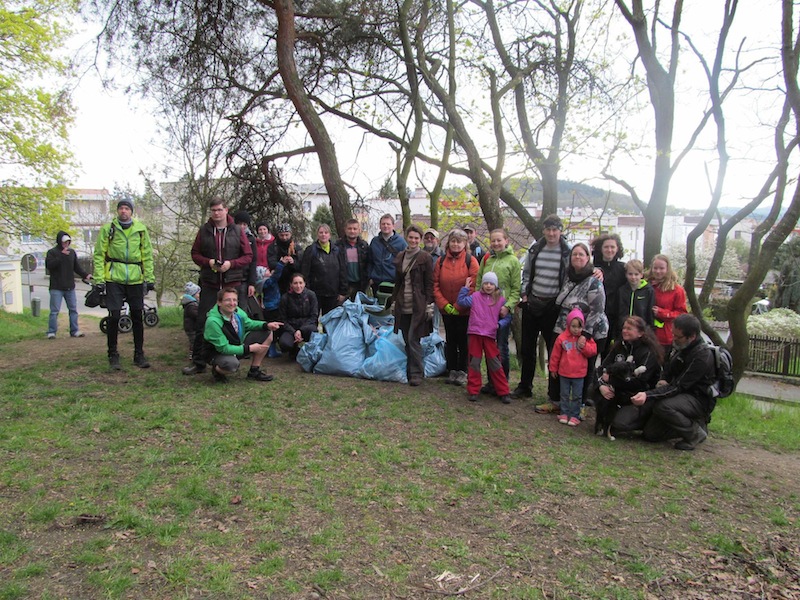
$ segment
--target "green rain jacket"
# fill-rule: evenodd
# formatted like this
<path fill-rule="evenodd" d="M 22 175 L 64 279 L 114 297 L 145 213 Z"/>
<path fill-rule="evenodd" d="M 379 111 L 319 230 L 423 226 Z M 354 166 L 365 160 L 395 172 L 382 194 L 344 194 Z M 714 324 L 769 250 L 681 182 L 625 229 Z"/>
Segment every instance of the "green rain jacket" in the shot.
<path fill-rule="evenodd" d="M 101 228 L 94 250 L 94 269 L 93 274 L 94 282 L 98 284 L 111 282 L 128 285 L 134 285 L 146 282 L 154 283 L 153 252 L 149 235 L 146 227 L 141 221 L 134 219 L 130 227 L 124 230 L 116 217 Z"/>

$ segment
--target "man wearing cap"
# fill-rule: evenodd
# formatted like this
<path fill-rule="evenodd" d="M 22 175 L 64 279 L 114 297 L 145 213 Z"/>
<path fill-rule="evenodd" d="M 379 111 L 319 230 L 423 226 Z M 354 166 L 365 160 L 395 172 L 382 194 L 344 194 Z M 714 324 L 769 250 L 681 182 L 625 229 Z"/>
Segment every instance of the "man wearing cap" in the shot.
<path fill-rule="evenodd" d="M 78 274 L 85 283 L 93 276 L 86 273 L 79 263 L 75 251 L 71 249 L 71 238 L 65 231 L 59 231 L 56 237 L 56 245 L 47 252 L 45 260 L 45 265 L 50 277 L 49 291 L 50 295 L 50 310 L 47 339 L 55 339 L 58 325 L 57 321 L 63 299 L 66 303 L 69 313 L 70 337 L 83 337 L 84 335 L 79 329 L 74 275 Z"/>
<path fill-rule="evenodd" d="M 279 261 L 285 263 L 280 278 L 278 282 L 280 293 L 283 294 L 287 292 L 292 278 L 296 272 L 300 272 L 303 249 L 293 238 L 291 225 L 288 223 L 282 223 L 277 228 L 277 239 L 269 246 L 268 253 L 268 267 L 272 272 L 276 269 Z M 287 260 L 281 260 L 286 256 Z"/>
<path fill-rule="evenodd" d="M 466 232 L 468 237 L 467 242 L 472 255 L 480 262 L 484 253 L 482 248 L 477 239 L 476 231 L 474 226 L 470 224 L 466 224 L 462 229 Z"/>
<path fill-rule="evenodd" d="M 133 218 L 134 204 L 130 199 L 121 199 L 117 205 L 117 217 L 100 229 L 94 251 L 94 280 L 106 297 L 106 306 L 109 312 L 107 339 L 109 364 L 112 370 L 121 370 L 120 359 L 117 346 L 119 321 L 123 304 L 127 300 L 133 325 L 134 364 L 142 369 L 150 366 L 143 352 L 144 329 L 143 324 L 144 294 L 155 289 L 153 253 L 148 230 L 142 222 Z"/>
<path fill-rule="evenodd" d="M 368 273 L 373 292 L 376 296 L 381 283 L 389 283 L 394 284 L 396 274 L 394 258 L 401 252 L 407 248 L 407 243 L 405 239 L 394 231 L 394 218 L 389 214 L 384 214 L 379 221 L 380 230 L 379 234 L 373 237 L 370 242 L 369 261 Z"/>
<path fill-rule="evenodd" d="M 562 234 L 563 224 L 558 215 L 549 215 L 542 221 L 544 236 L 531 244 L 524 258 L 521 285 L 522 332 L 521 351 L 521 370 L 520 383 L 512 393 L 512 398 L 530 398 L 532 394 L 532 384 L 536 363 L 536 351 L 539 333 L 543 336 L 548 353 L 552 351 L 556 336 L 554 327 L 561 309 L 556 303 L 556 298 L 566 278 L 571 248 Z M 550 377 L 548 389 L 548 402 L 542 403 L 542 407 L 556 406 L 559 398 L 558 387 Z"/>
<path fill-rule="evenodd" d="M 443 253 L 439 244 L 439 235 L 438 231 L 432 228 L 429 228 L 425 230 L 423 237 L 423 249 L 433 256 L 434 263 Z"/>
<path fill-rule="evenodd" d="M 246 306 L 247 296 L 247 281 L 248 271 L 253 257 L 251 245 L 243 229 L 235 224 L 233 218 L 229 215 L 227 204 L 223 198 L 215 197 L 209 203 L 210 219 L 200 227 L 191 250 L 192 261 L 200 268 L 199 281 L 201 288 L 198 310 L 197 331 L 203 331 L 208 313 L 216 306 L 218 290 L 230 287 L 239 291 L 238 303 L 242 306 Z M 183 374 L 192 375 L 203 372 L 207 364 L 206 350 L 202 335 L 196 335 L 192 355 L 193 364 L 182 369 Z"/>

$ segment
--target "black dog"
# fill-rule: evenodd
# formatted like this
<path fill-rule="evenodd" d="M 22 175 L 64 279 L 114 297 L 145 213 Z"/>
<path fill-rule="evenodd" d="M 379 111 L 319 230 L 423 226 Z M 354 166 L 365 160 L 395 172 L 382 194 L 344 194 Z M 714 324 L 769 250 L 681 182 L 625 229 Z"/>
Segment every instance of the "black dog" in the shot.
<path fill-rule="evenodd" d="M 628 360 L 611 363 L 604 371 L 609 377 L 607 384 L 614 392 L 614 398 L 609 400 L 602 396 L 598 389 L 594 397 L 596 414 L 595 427 L 595 434 L 607 437 L 611 440 L 616 440 L 611 432 L 611 426 L 620 407 L 631 404 L 631 397 L 644 388 L 637 376 L 646 371 L 645 366 L 635 367 L 633 362 L 633 357 L 629 355 Z"/>

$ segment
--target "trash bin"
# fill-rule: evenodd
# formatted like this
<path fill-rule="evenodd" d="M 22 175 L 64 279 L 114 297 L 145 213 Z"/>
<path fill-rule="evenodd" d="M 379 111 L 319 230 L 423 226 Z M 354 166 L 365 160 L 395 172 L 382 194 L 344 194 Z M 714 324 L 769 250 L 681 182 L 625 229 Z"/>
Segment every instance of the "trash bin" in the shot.
<path fill-rule="evenodd" d="M 41 299 L 38 297 L 31 297 L 31 311 L 33 317 L 39 317 L 41 310 Z"/>

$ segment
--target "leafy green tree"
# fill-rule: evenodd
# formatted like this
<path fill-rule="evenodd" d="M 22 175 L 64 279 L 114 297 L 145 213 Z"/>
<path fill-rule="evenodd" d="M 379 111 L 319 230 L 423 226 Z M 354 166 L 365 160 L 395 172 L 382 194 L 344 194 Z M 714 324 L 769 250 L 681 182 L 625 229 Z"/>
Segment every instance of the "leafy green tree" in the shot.
<path fill-rule="evenodd" d="M 316 239 L 316 228 L 322 224 L 328 224 L 335 236 L 336 229 L 333 214 L 330 207 L 325 205 L 320 205 L 315 212 L 312 219 L 314 229 L 311 233 L 313 239 Z"/>
<path fill-rule="evenodd" d="M 26 232 L 48 236 L 67 226 L 68 222 L 63 212 L 63 198 L 67 188 L 55 182 L 63 181 L 65 172 L 71 165 L 71 155 L 67 149 L 68 129 L 74 115 L 68 93 L 54 84 L 69 73 L 69 66 L 56 55 L 69 33 L 63 24 L 64 18 L 75 11 L 77 3 L 63 0 L 28 0 L 23 2 L 0 0 L 0 114 L 0 163 L 4 167 L 0 180 L 0 237 Z"/>

